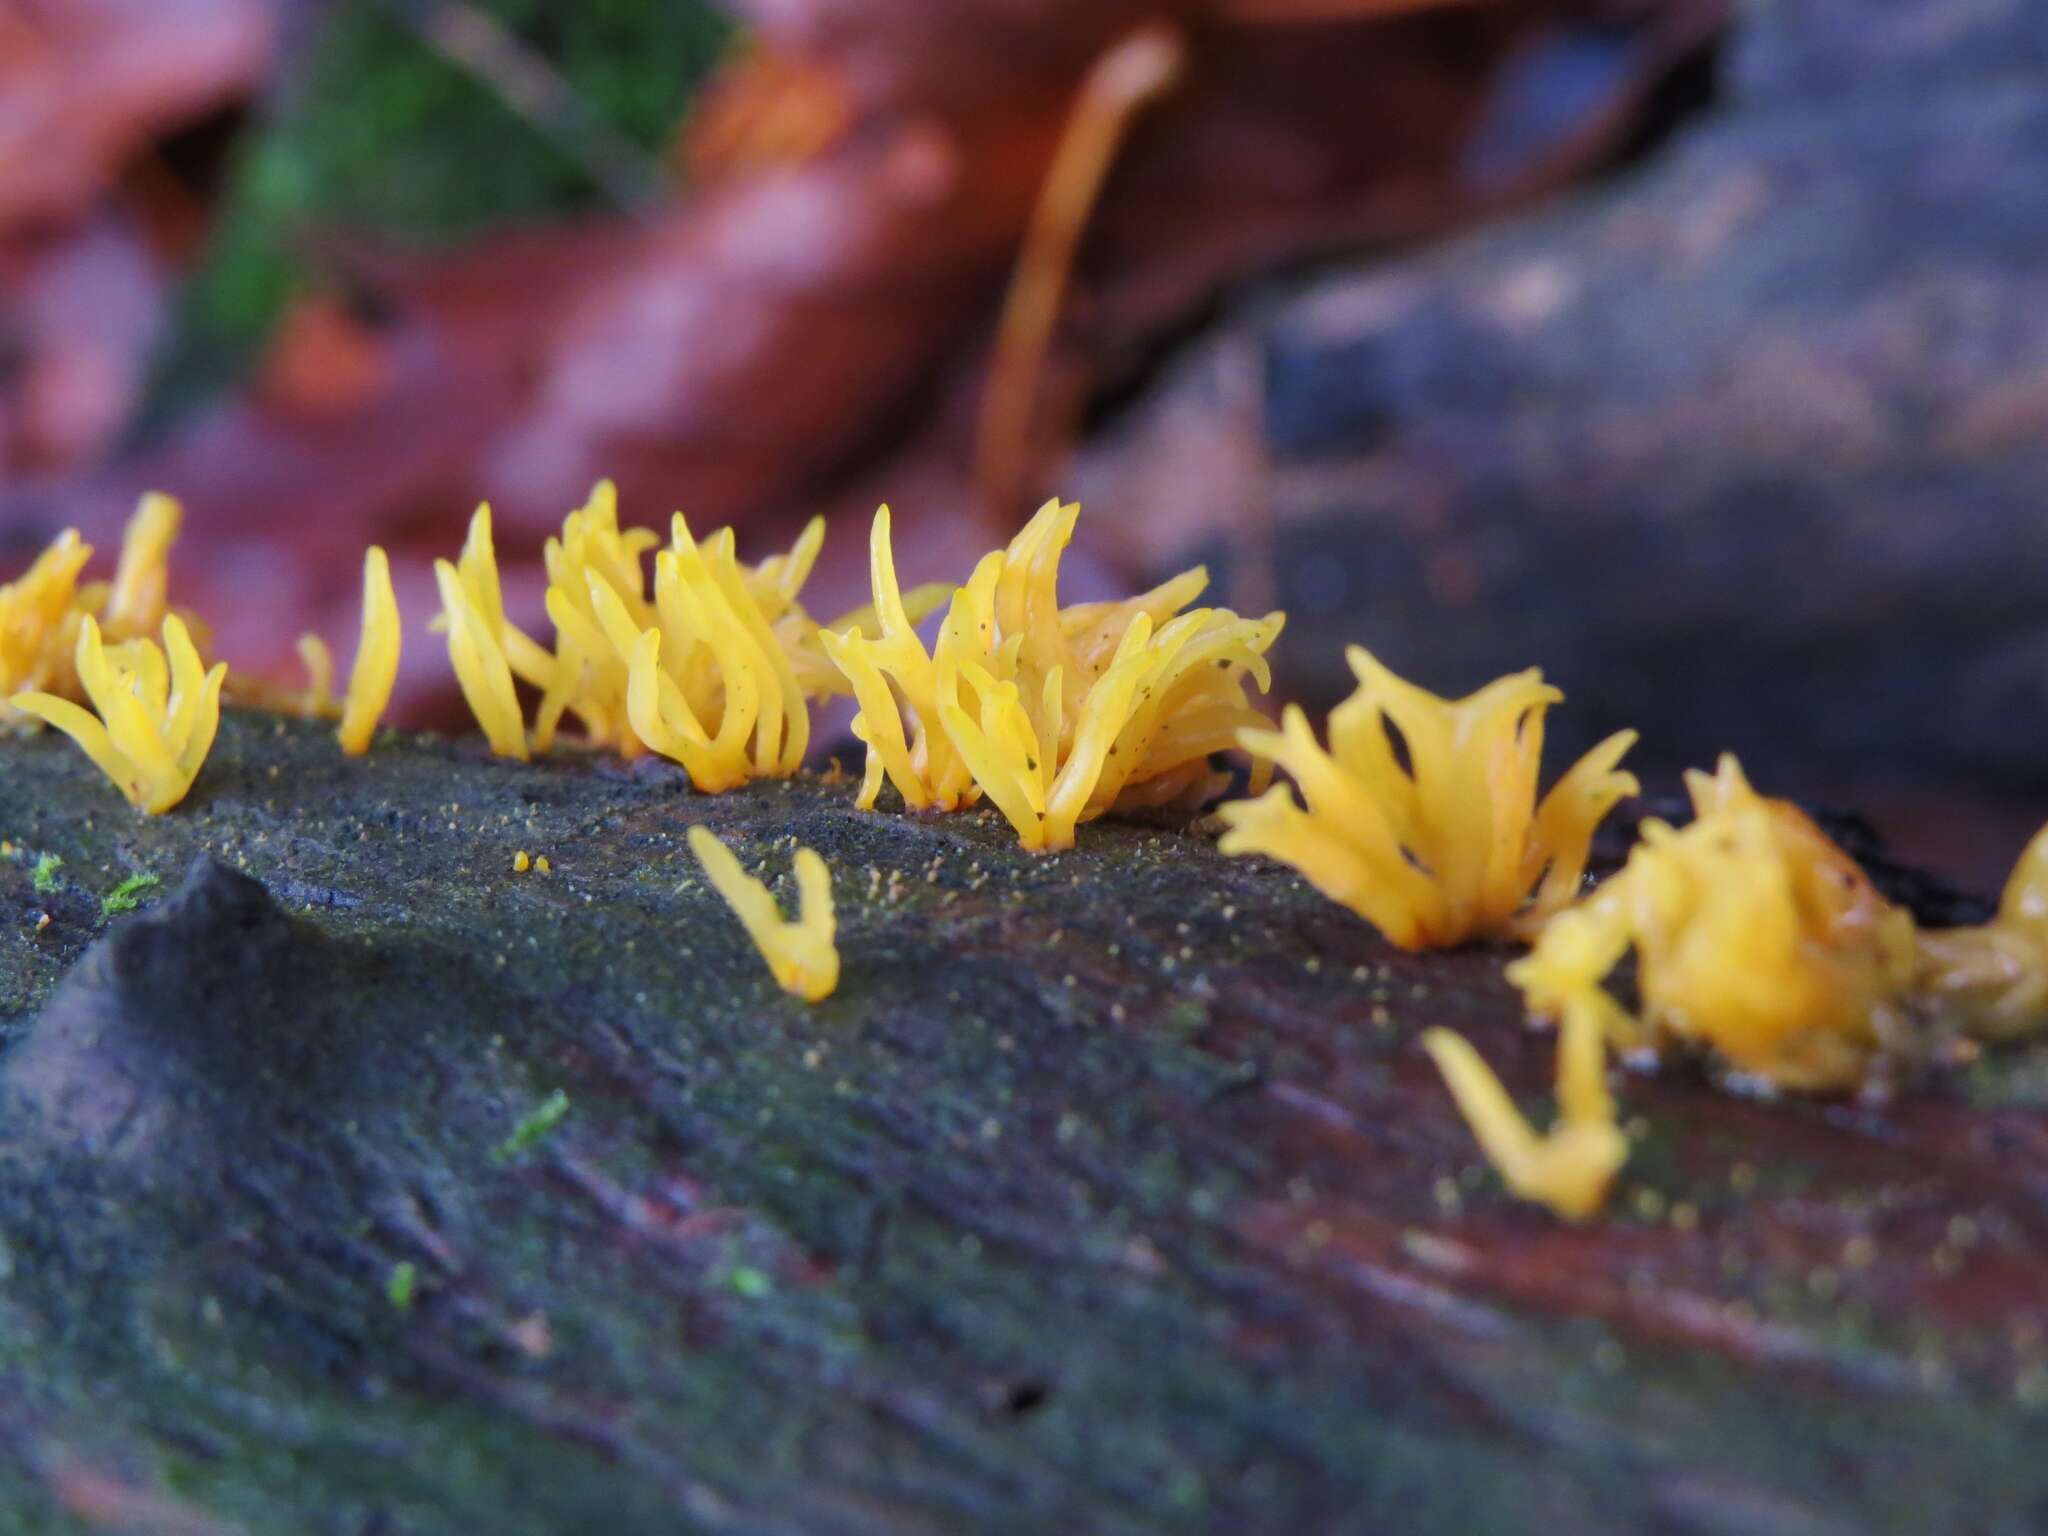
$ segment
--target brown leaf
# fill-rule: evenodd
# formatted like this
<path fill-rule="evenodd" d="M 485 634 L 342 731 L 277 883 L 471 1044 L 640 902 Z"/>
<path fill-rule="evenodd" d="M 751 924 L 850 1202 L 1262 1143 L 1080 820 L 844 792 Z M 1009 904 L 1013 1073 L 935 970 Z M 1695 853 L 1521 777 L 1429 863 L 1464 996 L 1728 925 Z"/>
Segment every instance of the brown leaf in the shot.
<path fill-rule="evenodd" d="M 156 136 L 245 96 L 265 74 L 274 38 L 270 0 L 0 0 L 0 228 L 72 220 L 84 216 L 110 187 L 129 158 Z"/>

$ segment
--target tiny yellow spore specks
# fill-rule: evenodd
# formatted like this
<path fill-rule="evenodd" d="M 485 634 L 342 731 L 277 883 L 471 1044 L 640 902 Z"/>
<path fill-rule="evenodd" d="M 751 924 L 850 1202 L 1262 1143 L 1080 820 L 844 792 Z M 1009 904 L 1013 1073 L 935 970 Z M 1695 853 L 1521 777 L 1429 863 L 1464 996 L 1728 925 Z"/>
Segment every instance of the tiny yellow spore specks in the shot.
<path fill-rule="evenodd" d="M 2048 827 L 2044 827 L 2027 846 L 2006 884 L 1995 919 L 1982 926 L 1922 933 L 1919 940 L 1919 985 L 1980 1039 L 2013 1039 L 2048 1025 Z"/>
<path fill-rule="evenodd" d="M 1616 1122 L 1614 1105 L 1605 1080 L 1606 1045 L 1600 1016 L 1579 1002 L 1564 1011 L 1559 1037 L 1557 1074 L 1558 1120 L 1547 1133 L 1538 1134 L 1521 1114 L 1492 1070 L 1463 1037 L 1441 1027 L 1426 1031 L 1422 1040 L 1486 1155 L 1514 1194 L 1543 1205 L 1566 1220 L 1581 1221 L 1597 1213 L 1627 1153 L 1627 1143 Z"/>
<path fill-rule="evenodd" d="M 1293 866 L 1326 895 L 1357 912 L 1404 950 L 1443 948 L 1488 935 L 1535 932 L 1576 894 L 1597 825 L 1618 800 L 1637 791 L 1636 779 L 1615 767 L 1636 738 L 1632 731 L 1611 736 L 1578 761 L 1537 804 L 1545 710 L 1563 696 L 1534 669 L 1505 678 L 1460 701 L 1445 700 L 1398 678 L 1359 646 L 1346 654 L 1360 687 L 1329 715 L 1329 750 L 1320 746 L 1299 707 L 1284 711 L 1281 731 L 1243 730 L 1242 745 L 1291 774 L 1307 808 L 1285 786 L 1220 808 L 1229 829 L 1218 845 L 1227 853 L 1262 853 Z"/>
<path fill-rule="evenodd" d="M 400 618 L 385 550 L 372 545 L 365 553 L 361 629 L 337 736 L 345 755 L 356 756 L 367 752 L 377 726 L 390 699 L 396 681 L 402 646 Z"/>
<path fill-rule="evenodd" d="M 97 621 L 89 613 L 82 620 L 74 663 L 80 683 L 99 716 L 47 691 L 19 693 L 11 701 L 14 707 L 68 734 L 137 808 L 151 815 L 169 810 L 184 798 L 212 746 L 218 723 L 221 687 L 227 671 L 224 663 L 206 671 L 183 622 L 175 615 L 167 615 L 162 623 L 163 649 L 144 637 L 105 646 Z"/>
<path fill-rule="evenodd" d="M 794 870 L 799 892 L 799 917 L 786 921 L 765 884 L 746 874 L 731 851 L 707 827 L 691 826 L 689 844 L 707 878 L 739 918 L 782 989 L 813 1003 L 831 995 L 839 979 L 840 959 L 834 944 L 835 922 L 829 871 L 820 855 L 805 846 L 795 850 Z"/>
<path fill-rule="evenodd" d="M 1723 756 L 1716 775 L 1687 775 L 1696 818 L 1682 830 L 1649 820 L 1624 869 L 1547 927 L 1530 954 L 1507 969 L 1534 1012 L 1548 1015 L 1580 1003 L 1597 1013 L 1617 1049 L 1677 1042 L 1710 1049 L 1738 1070 L 1770 1084 L 1802 1091 L 1843 1091 L 1860 1085 L 1883 1041 L 1903 1031 L 1903 1007 L 1914 976 L 1915 950 L 1912 918 L 1884 901 L 1857 865 L 1793 805 L 1756 795 L 1732 756 Z M 1632 947 L 1636 954 L 1640 1017 L 1631 1016 L 1600 984 Z"/>
<path fill-rule="evenodd" d="M 1179 612 L 1207 583 L 1198 569 L 1124 602 L 1058 606 L 1059 558 L 1071 539 L 1079 508 L 1056 501 L 1047 502 L 1008 546 L 985 557 L 952 599 L 932 650 L 925 649 L 897 584 L 887 507 L 877 513 L 869 547 L 877 634 L 847 631 L 820 636 L 827 654 L 848 680 L 861 707 L 852 730 L 869 747 L 860 805 L 871 808 L 886 777 L 912 808 L 955 809 L 986 796 L 1013 826 L 1027 850 L 1057 850 L 1073 846 L 1076 825 L 1116 807 L 1158 806 L 1214 793 L 1209 755 L 1233 746 L 1240 726 L 1264 721 L 1245 695 L 1247 679 L 1269 685 L 1264 654 L 1280 633 L 1283 615 L 1248 621 L 1222 608 Z"/>

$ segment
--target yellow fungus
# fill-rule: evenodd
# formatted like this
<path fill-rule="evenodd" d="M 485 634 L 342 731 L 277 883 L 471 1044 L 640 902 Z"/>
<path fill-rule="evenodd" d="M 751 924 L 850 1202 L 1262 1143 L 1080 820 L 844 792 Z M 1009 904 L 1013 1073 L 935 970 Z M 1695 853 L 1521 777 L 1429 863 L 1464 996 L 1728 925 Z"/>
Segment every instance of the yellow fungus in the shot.
<path fill-rule="evenodd" d="M 173 614 L 162 620 L 163 649 L 143 637 L 105 646 L 96 620 L 89 614 L 82 619 L 74 662 L 79 682 L 100 716 L 45 691 L 15 694 L 12 705 L 69 734 L 138 809 L 151 814 L 165 812 L 183 800 L 209 751 L 218 725 L 220 692 L 227 668 L 221 663 L 206 671 L 183 621 Z"/>
<path fill-rule="evenodd" d="M 565 710 L 580 717 L 591 740 L 632 757 L 651 749 L 682 764 L 699 790 L 724 790 L 758 777 L 786 777 L 799 767 L 809 742 L 808 697 L 821 697 L 843 686 L 822 656 L 817 627 L 797 600 L 824 539 L 823 520 L 813 518 L 789 551 L 750 567 L 740 564 L 730 528 L 697 540 L 680 513 L 672 518 L 670 546 L 656 554 L 650 591 L 642 559 L 659 541 L 651 530 L 619 530 L 615 488 L 602 481 L 543 552 L 549 579 L 547 607 L 558 637 L 534 730 L 535 747 L 546 749 Z"/>
<path fill-rule="evenodd" d="M 513 656 L 519 657 L 526 680 L 545 686 L 553 677 L 552 661 L 540 647 L 505 618 L 492 538 L 490 508 L 484 504 L 475 512 L 459 561 L 436 560 L 434 567 L 451 662 L 468 705 L 496 754 L 524 761 L 530 756 L 525 725 L 514 684 Z"/>
<path fill-rule="evenodd" d="M 1636 780 L 1615 767 L 1636 738 L 1631 730 L 1612 735 L 1579 760 L 1537 804 L 1545 710 L 1563 697 L 1534 669 L 1502 678 L 1463 700 L 1445 700 L 1396 677 L 1362 648 L 1353 646 L 1346 655 L 1360 686 L 1329 715 L 1330 750 L 1323 750 L 1299 707 L 1285 710 L 1280 731 L 1246 730 L 1238 737 L 1247 750 L 1288 770 L 1306 803 L 1305 811 L 1285 785 L 1259 798 L 1226 804 L 1219 812 L 1230 828 L 1219 844 L 1226 853 L 1263 853 L 1295 867 L 1323 893 L 1373 923 L 1398 947 L 1409 950 L 1451 947 L 1475 938 L 1535 932 L 1577 893 L 1596 827 L 1618 800 L 1637 791 Z"/>
<path fill-rule="evenodd" d="M 543 854 L 535 860 L 535 870 L 542 875 L 550 875 L 552 871 L 551 861 L 547 855 Z"/>
<path fill-rule="evenodd" d="M 73 530 L 66 530 L 45 550 L 19 579 L 0 587 L 0 685 L 9 693 L 26 690 L 72 691 L 76 686 L 72 655 L 75 650 L 77 622 L 83 611 L 76 607 L 77 578 L 93 552 Z"/>
<path fill-rule="evenodd" d="M 1919 939 L 1919 985 L 1976 1037 L 1996 1040 L 2015 1038 L 2048 1024 L 2048 826 L 2031 840 L 2006 884 L 1995 919 L 1985 925 L 1923 933 Z"/>
<path fill-rule="evenodd" d="M 1681 830 L 1649 820 L 1624 869 L 1549 924 L 1529 955 L 1507 968 L 1534 1013 L 1553 1014 L 1584 1006 L 1617 1048 L 1681 1043 L 1711 1049 L 1736 1069 L 1774 1086 L 1804 1091 L 1845 1091 L 1861 1084 L 1881 1046 L 1902 1034 L 1916 959 L 1911 915 L 1886 904 L 1857 865 L 1794 806 L 1757 795 L 1731 755 L 1722 757 L 1716 775 L 1687 774 L 1696 819 Z M 1601 984 L 1631 948 L 1636 953 L 1639 1018 L 1626 1011 Z"/>
<path fill-rule="evenodd" d="M 75 665 L 81 623 L 88 615 L 99 621 L 104 641 L 110 644 L 147 636 L 158 629 L 167 611 L 168 553 L 183 517 L 178 502 L 159 493 L 144 494 L 125 528 L 114 581 L 81 583 L 79 579 L 94 550 L 73 530 L 63 531 L 18 580 L 0 586 L 0 723 L 25 718 L 4 700 L 17 691 L 43 691 L 77 702 L 83 697 Z"/>
<path fill-rule="evenodd" d="M 308 632 L 300 636 L 295 648 L 307 673 L 308 685 L 299 698 L 299 712 L 306 718 L 330 717 L 338 713 L 339 706 L 333 694 L 334 665 L 331 650 L 317 633 Z"/>
<path fill-rule="evenodd" d="M 766 885 L 746 874 L 731 851 L 708 829 L 700 825 L 689 828 L 689 844 L 710 883 L 739 918 L 782 990 L 815 1003 L 830 995 L 838 983 L 840 960 L 834 944 L 835 922 L 829 871 L 820 855 L 806 846 L 795 852 L 794 871 L 799 893 L 799 917 L 786 921 Z"/>
<path fill-rule="evenodd" d="M 144 494 L 124 531 L 122 550 L 101 618 L 108 638 L 144 637 L 160 625 L 168 607 L 168 554 L 182 523 L 182 508 L 176 500 L 157 491 Z"/>
<path fill-rule="evenodd" d="M 515 873 L 525 873 L 532 867 L 532 861 L 527 851 L 521 849 L 515 853 L 512 862 L 512 868 Z"/>
<path fill-rule="evenodd" d="M 373 545 L 365 552 L 361 630 L 337 735 L 344 753 L 353 756 L 366 752 L 395 686 L 402 645 L 400 618 L 385 551 Z"/>
<path fill-rule="evenodd" d="M 592 744 L 614 747 L 630 759 L 647 750 L 626 719 L 627 665 L 615 654 L 594 608 L 593 580 L 623 607 L 635 633 L 654 622 L 645 591 L 642 557 L 659 539 L 650 529 L 619 530 L 615 489 L 608 480 L 596 485 L 585 505 L 567 515 L 560 535 L 546 540 L 543 557 L 550 583 L 546 603 L 557 634 L 552 670 L 535 719 L 534 743 L 543 752 L 551 747 L 563 712 L 575 712 Z"/>
<path fill-rule="evenodd" d="M 1163 804 L 1211 789 L 1209 756 L 1232 746 L 1242 725 L 1264 721 L 1245 695 L 1247 678 L 1269 686 L 1264 656 L 1285 622 L 1277 613 L 1255 622 L 1218 608 L 1179 613 L 1207 581 L 1199 569 L 1125 602 L 1058 607 L 1058 562 L 1072 535 L 1079 507 L 1051 500 L 1004 549 L 987 555 L 953 597 L 932 649 L 925 648 L 897 582 L 888 507 L 878 510 L 869 544 L 875 630 L 826 631 L 820 638 L 827 655 L 847 677 L 860 708 L 852 730 L 869 748 L 859 804 L 872 808 L 884 780 L 893 784 L 911 809 L 951 810 L 987 795 L 1031 850 L 1071 847 L 1076 825 L 1119 806 Z"/>
<path fill-rule="evenodd" d="M 1495 1074 L 1465 1039 L 1449 1030 L 1432 1027 L 1421 1038 L 1486 1155 L 1515 1195 L 1541 1204 L 1565 1219 L 1579 1222 L 1597 1213 L 1627 1153 L 1627 1141 L 1616 1122 L 1614 1105 L 1606 1081 L 1606 1041 L 1601 1020 L 1580 998 L 1563 1012 L 1557 1052 L 1558 1119 L 1547 1133 L 1538 1134 L 1522 1115 Z"/>

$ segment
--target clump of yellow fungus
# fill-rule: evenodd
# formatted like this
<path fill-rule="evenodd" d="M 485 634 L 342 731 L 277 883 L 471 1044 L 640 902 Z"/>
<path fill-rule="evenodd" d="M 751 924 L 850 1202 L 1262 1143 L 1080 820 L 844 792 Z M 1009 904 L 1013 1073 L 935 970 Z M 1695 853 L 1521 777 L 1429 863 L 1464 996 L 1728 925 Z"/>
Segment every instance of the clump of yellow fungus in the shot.
<path fill-rule="evenodd" d="M 1911 915 L 1886 903 L 1854 861 L 1793 805 L 1757 795 L 1732 756 L 1723 756 L 1715 775 L 1686 775 L 1696 819 L 1680 830 L 1650 819 L 1624 869 L 1550 924 L 1529 955 L 1507 969 L 1536 1013 L 1558 1012 L 1577 998 L 1593 999 L 1613 1044 L 1623 1049 L 1678 1043 L 1710 1049 L 1737 1070 L 1766 1085 L 1804 1091 L 1843 1091 L 1861 1085 L 1878 1050 L 1901 1037 L 1915 968 L 1915 936 Z M 1632 947 L 1637 959 L 1638 1014 L 1631 1016 L 1601 984 Z"/>
<path fill-rule="evenodd" d="M 385 550 L 372 545 L 365 554 L 361 630 L 337 734 L 344 753 L 351 756 L 365 754 L 395 685 L 401 652 L 400 618 Z"/>
<path fill-rule="evenodd" d="M 80 583 L 80 577 L 94 550 L 73 530 L 65 530 L 16 581 L 0 586 L 0 723 L 26 718 L 5 700 L 17 692 L 42 692 L 75 702 L 83 697 L 76 661 L 83 622 L 92 617 L 110 645 L 146 637 L 157 630 L 167 613 L 168 556 L 183 517 L 179 504 L 167 495 L 144 494 L 126 527 L 113 581 Z"/>
<path fill-rule="evenodd" d="M 1987 925 L 1922 933 L 1919 942 L 1919 981 L 1922 988 L 1975 1037 L 1997 1040 L 2016 1038 L 2048 1024 L 2048 827 L 2043 827 L 2026 848 L 2004 888 L 1995 918 Z"/>
<path fill-rule="evenodd" d="M 1858 866 L 1795 806 L 1756 794 L 1732 756 L 1723 756 L 1714 775 L 1686 775 L 1695 819 L 1680 830 L 1650 819 L 1623 869 L 1546 925 L 1529 954 L 1506 968 L 1533 1013 L 1560 1020 L 1560 1125 L 1542 1139 L 1529 1130 L 1469 1044 L 1438 1030 L 1424 1040 L 1483 1147 L 1512 1189 L 1574 1220 L 1593 1213 L 1624 1155 L 1601 1071 L 1606 1049 L 1646 1051 L 1674 1044 L 1709 1051 L 1760 1086 L 1819 1092 L 1847 1091 L 1863 1084 L 1880 1052 L 1904 1037 L 1912 1005 L 1917 951 L 1912 917 L 1886 902 Z M 1607 979 L 1632 949 L 1636 960 L 1634 1013 L 1607 988 Z"/>
<path fill-rule="evenodd" d="M 986 795 L 1013 825 L 1027 850 L 1056 850 L 1072 846 L 1076 825 L 1118 806 L 1166 804 L 1211 788 L 1210 754 L 1234 746 L 1240 727 L 1264 720 L 1246 697 L 1246 679 L 1270 686 L 1264 655 L 1280 632 L 1283 615 L 1248 621 L 1225 609 L 1181 610 L 1207 583 L 1199 568 L 1125 602 L 1059 607 L 1056 588 L 1060 558 L 1072 535 L 1079 507 L 1050 500 L 1004 549 L 986 555 L 954 597 L 930 651 L 921 643 L 897 583 L 886 506 L 877 513 L 870 544 L 876 634 L 850 630 L 821 635 L 826 653 L 847 678 L 861 708 L 852 730 L 869 748 L 859 805 L 871 809 L 886 777 L 912 809 L 953 809 Z"/>
<path fill-rule="evenodd" d="M 1599 1211 L 1614 1177 L 1626 1159 L 1627 1142 L 1618 1126 L 1605 1075 L 1607 1046 L 1602 1020 L 1582 996 L 1565 1008 L 1561 1023 L 1557 1062 L 1558 1119 L 1548 1132 L 1539 1135 L 1521 1114 L 1499 1080 L 1468 1042 L 1447 1028 L 1426 1030 L 1421 1042 L 1438 1067 L 1480 1145 L 1511 1191 L 1571 1221 L 1585 1220 Z"/>
<path fill-rule="evenodd" d="M 782 990 L 814 1003 L 832 994 L 839 979 L 840 959 L 834 944 L 835 922 L 829 871 L 822 858 L 811 848 L 799 847 L 794 856 L 794 871 L 799 893 L 799 917 L 785 921 L 772 894 L 762 882 L 746 874 L 732 852 L 708 829 L 700 825 L 689 828 L 689 844 L 707 878 L 739 918 Z"/>
<path fill-rule="evenodd" d="M 1597 825 L 1618 800 L 1637 791 L 1636 779 L 1615 767 L 1636 738 L 1631 730 L 1612 735 L 1579 760 L 1537 804 L 1545 710 L 1563 696 L 1534 669 L 1503 678 L 1461 701 L 1445 700 L 1396 677 L 1362 648 L 1346 653 L 1360 686 L 1329 715 L 1329 751 L 1320 747 L 1302 710 L 1290 705 L 1279 730 L 1242 730 L 1238 739 L 1247 750 L 1288 770 L 1307 803 L 1304 810 L 1286 786 L 1220 808 L 1229 829 L 1219 844 L 1226 853 L 1263 853 L 1295 867 L 1328 897 L 1356 911 L 1404 950 L 1444 948 L 1489 935 L 1533 933 L 1576 895 Z"/>
<path fill-rule="evenodd" d="M 227 670 L 224 663 L 206 671 L 183 621 L 173 614 L 162 619 L 162 648 L 143 636 L 105 646 L 97 620 L 89 613 L 82 616 L 74 660 L 76 676 L 99 718 L 69 700 L 41 690 L 18 693 L 10 700 L 16 709 L 45 721 L 70 736 L 137 809 L 153 815 L 171 809 L 186 796 L 211 747 L 218 726 L 220 691 Z"/>
<path fill-rule="evenodd" d="M 809 740 L 808 696 L 823 696 L 842 686 L 825 662 L 816 625 L 797 600 L 824 538 L 823 520 L 814 518 L 790 551 L 751 567 L 740 564 L 730 528 L 696 540 L 680 513 L 673 518 L 671 546 L 656 553 L 651 591 L 643 561 L 659 540 L 652 531 L 619 529 L 615 487 L 602 481 L 543 548 L 556 646 L 551 654 L 505 618 L 487 508 L 479 509 L 459 561 L 436 565 L 450 654 L 466 698 L 497 754 L 519 758 L 551 748 L 564 713 L 576 715 L 590 741 L 631 758 L 652 750 L 683 764 L 698 789 L 717 792 L 759 777 L 788 776 L 800 765 Z M 514 680 L 541 690 L 532 729 L 527 731 Z"/>

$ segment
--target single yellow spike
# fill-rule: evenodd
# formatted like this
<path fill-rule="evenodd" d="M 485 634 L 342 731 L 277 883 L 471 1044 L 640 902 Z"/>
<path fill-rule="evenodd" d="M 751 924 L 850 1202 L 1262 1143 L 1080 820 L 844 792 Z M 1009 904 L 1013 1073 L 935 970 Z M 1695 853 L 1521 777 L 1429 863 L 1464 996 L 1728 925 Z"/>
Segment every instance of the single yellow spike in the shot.
<path fill-rule="evenodd" d="M 402 629 L 385 550 L 373 545 L 365 553 L 361 629 L 337 736 L 345 755 L 362 755 L 367 751 L 393 691 L 401 657 Z"/>
<path fill-rule="evenodd" d="M 690 845 L 708 880 L 738 917 L 782 989 L 811 1003 L 831 995 L 839 979 L 840 959 L 834 944 L 835 922 L 829 871 L 822 858 L 808 847 L 797 848 L 793 866 L 799 891 L 798 918 L 785 921 L 768 887 L 745 872 L 734 855 L 708 828 L 693 824 L 688 833 Z"/>
<path fill-rule="evenodd" d="M 1421 1039 L 1485 1154 L 1514 1194 L 1542 1205 L 1567 1221 L 1583 1221 L 1600 1211 L 1614 1177 L 1626 1159 L 1627 1143 L 1617 1124 L 1605 1077 L 1605 1048 L 1600 1020 L 1592 1009 L 1574 1006 L 1565 1011 L 1558 1042 L 1558 1119 L 1548 1133 L 1539 1134 L 1522 1115 L 1496 1075 L 1465 1039 L 1446 1028 L 1431 1028 Z"/>
<path fill-rule="evenodd" d="M 433 566 L 447 624 L 448 652 L 464 697 L 496 754 L 525 761 L 529 754 L 523 719 L 500 635 L 494 632 L 455 565 L 438 559 Z M 496 586 L 494 570 L 489 588 L 494 595 Z M 487 519 L 483 530 L 488 541 Z"/>
<path fill-rule="evenodd" d="M 166 611 L 168 596 L 168 557 L 183 518 L 181 503 L 159 492 L 144 494 L 124 531 L 122 549 L 104 612 L 106 632 L 123 637 L 146 635 L 159 626 Z"/>
<path fill-rule="evenodd" d="M 309 719 L 335 714 L 338 708 L 333 692 L 334 663 L 331 651 L 321 636 L 311 631 L 299 636 L 295 649 L 307 674 L 308 682 L 300 700 L 300 713 Z"/>

